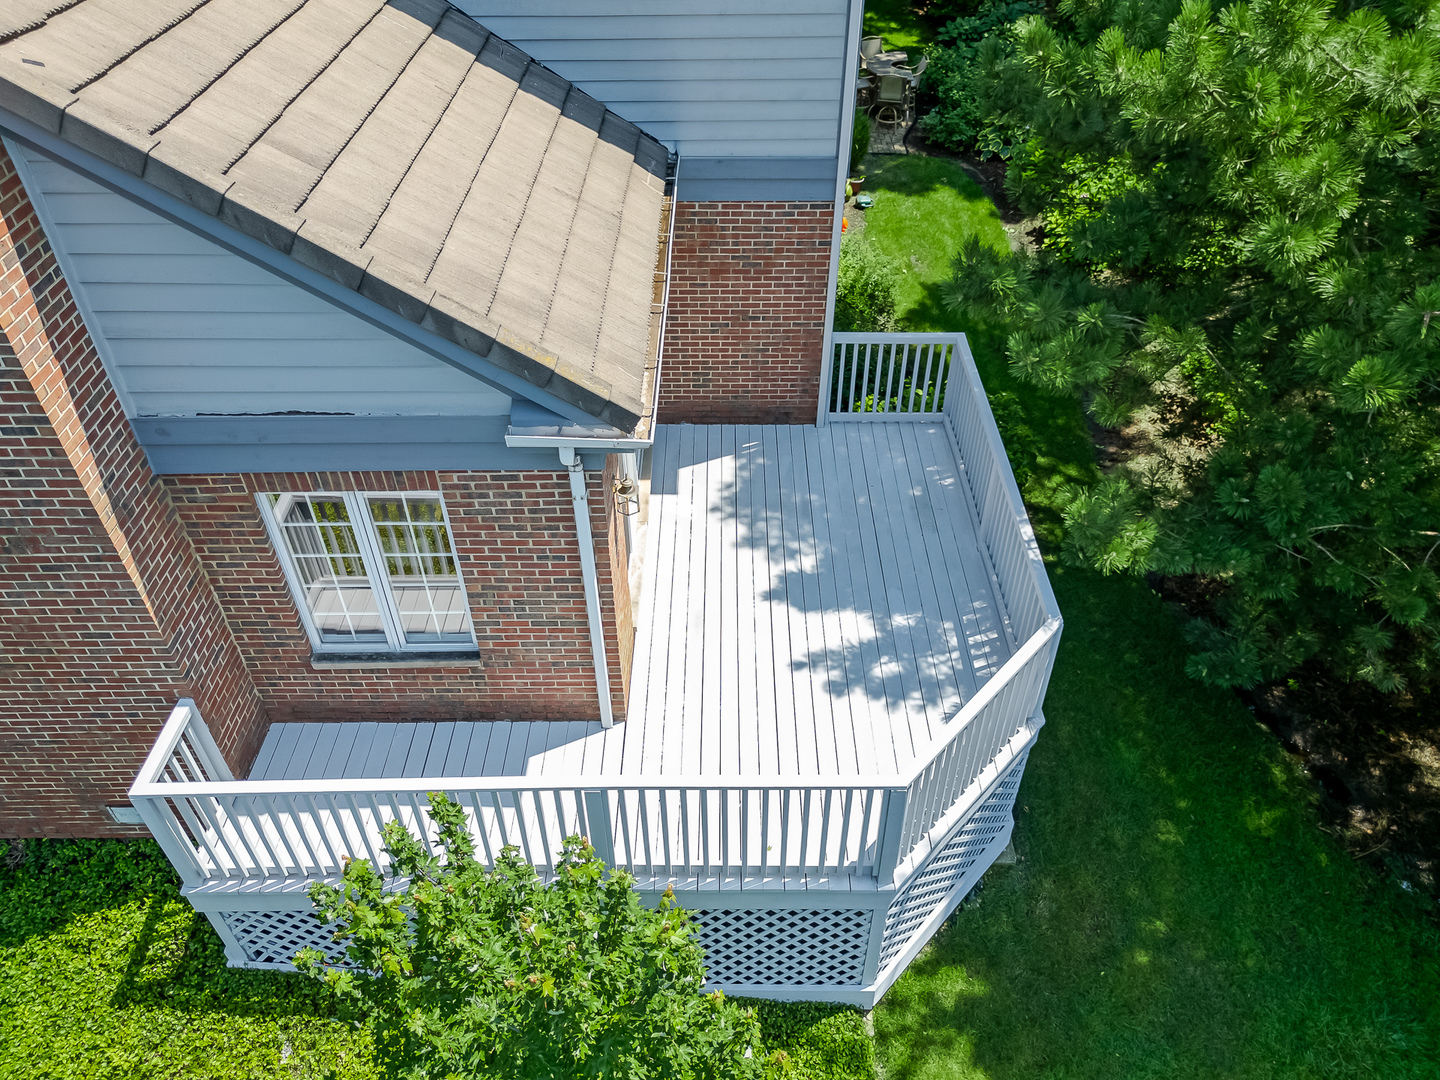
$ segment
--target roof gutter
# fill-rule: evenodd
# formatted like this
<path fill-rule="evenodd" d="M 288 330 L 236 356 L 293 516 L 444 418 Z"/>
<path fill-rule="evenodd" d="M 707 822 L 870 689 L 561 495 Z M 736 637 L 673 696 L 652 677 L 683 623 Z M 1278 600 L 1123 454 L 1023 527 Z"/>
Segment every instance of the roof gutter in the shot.
<path fill-rule="evenodd" d="M 574 445 L 559 446 L 560 461 L 568 470 L 579 546 L 592 654 L 602 728 L 613 728 L 614 720 L 608 664 L 600 606 L 597 565 L 589 509 L 584 464 Z"/>

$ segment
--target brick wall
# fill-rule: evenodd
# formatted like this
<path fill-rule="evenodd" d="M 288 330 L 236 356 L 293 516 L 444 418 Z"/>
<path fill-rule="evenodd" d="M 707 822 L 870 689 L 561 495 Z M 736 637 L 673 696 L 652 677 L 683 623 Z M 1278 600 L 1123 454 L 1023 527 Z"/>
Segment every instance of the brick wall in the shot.
<path fill-rule="evenodd" d="M 157 477 L 151 473 L 10 160 L 0 151 L 0 696 L 0 835 L 133 835 L 141 830 L 114 825 L 103 808 L 125 801 L 125 792 L 177 697 L 194 697 L 234 770 L 243 776 L 270 720 L 483 718 L 592 719 L 599 715 L 571 496 L 566 473 L 443 472 Z M 257 490 L 439 490 L 446 501 L 483 658 L 479 664 L 315 670 L 305 632 L 254 499 Z M 632 638 L 624 532 L 610 496 L 614 458 L 603 473 L 587 473 L 615 716 L 623 720 Z"/>
<path fill-rule="evenodd" d="M 134 833 L 112 824 L 103 806 L 124 801 L 124 794 L 176 698 L 193 696 L 231 762 L 248 763 L 264 730 L 264 713 L 221 610 L 160 483 L 151 475 L 9 157 L 0 149 L 0 508 L 0 755 L 0 835 L 94 835 Z"/>
<path fill-rule="evenodd" d="M 783 203 L 677 202 L 659 415 L 663 423 L 814 423 L 816 416 L 835 203 L 831 202 Z"/>
<path fill-rule="evenodd" d="M 399 472 L 260 474 L 165 477 L 170 495 L 228 616 L 237 641 L 272 720 L 597 719 L 599 714 L 572 502 L 566 473 L 556 472 Z M 256 503 L 257 491 L 439 491 L 444 498 L 481 655 L 480 662 L 413 666 L 312 667 L 312 648 Z M 590 501 L 617 716 L 624 717 L 623 679 L 615 637 L 614 596 L 606 529 L 606 497 L 600 474 L 589 473 Z"/>

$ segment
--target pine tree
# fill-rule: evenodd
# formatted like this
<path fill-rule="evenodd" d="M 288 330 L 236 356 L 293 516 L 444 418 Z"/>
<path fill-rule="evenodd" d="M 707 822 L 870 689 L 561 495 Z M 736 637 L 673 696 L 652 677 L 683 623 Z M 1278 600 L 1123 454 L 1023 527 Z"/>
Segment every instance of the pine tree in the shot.
<path fill-rule="evenodd" d="M 1047 242 L 1039 255 L 1003 257 L 974 244 L 960 254 L 946 300 L 958 309 L 1008 321 L 1011 366 L 1037 385 L 1078 390 L 1101 425 L 1130 425 L 1150 440 L 1148 450 L 1089 490 L 1075 491 L 1067 512 L 1067 556 L 1105 570 L 1200 575 L 1218 585 L 1220 622 L 1195 622 L 1190 673 L 1215 685 L 1247 685 L 1284 674 L 1313 657 L 1388 691 L 1434 681 L 1440 653 L 1440 238 L 1436 109 L 1440 92 L 1440 4 L 1336 12 L 1314 0 L 1256 0 L 1215 11 L 1202 0 L 1166 5 L 1129 0 L 1064 0 L 1058 19 L 1030 18 L 1016 27 L 1015 49 L 987 51 L 985 100 L 1021 143 L 1006 183 L 1013 197 L 1045 218 Z"/>

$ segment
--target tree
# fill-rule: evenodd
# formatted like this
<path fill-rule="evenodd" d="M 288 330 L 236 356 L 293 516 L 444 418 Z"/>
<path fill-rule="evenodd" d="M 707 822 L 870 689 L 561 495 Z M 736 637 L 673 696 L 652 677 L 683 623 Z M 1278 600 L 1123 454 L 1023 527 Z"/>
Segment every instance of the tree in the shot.
<path fill-rule="evenodd" d="M 463 809 L 440 793 L 431 793 L 429 813 L 438 826 L 442 862 L 396 821 L 386 824 L 383 837 L 397 878 L 409 880 L 402 891 L 389 891 L 367 860 L 347 861 L 340 886 L 315 883 L 309 892 L 323 922 L 336 925 L 335 941 L 344 946 L 350 967 L 328 966 L 318 949 L 301 953 L 295 965 L 326 983 L 372 1027 L 378 1061 L 387 1076 L 413 1078 L 526 1077 L 688 1078 L 714 1080 L 763 1076 L 780 1062 L 761 1063 L 752 1056 L 760 1032 L 753 1012 L 701 991 L 705 971 L 695 925 L 668 889 L 657 910 L 641 908 L 629 875 L 607 870 L 582 837 L 566 839 L 552 884 L 544 885 L 513 848 L 506 848 L 491 870 L 475 859 Z"/>
<path fill-rule="evenodd" d="M 1440 648 L 1440 347 L 1437 208 L 1436 98 L 1440 96 L 1440 4 L 1357 8 L 1341 16 L 1315 0 L 1256 0 L 1215 11 L 1203 0 L 1149 5 L 1128 0 L 1066 0 L 1062 26 L 1036 17 L 1019 23 L 1014 56 L 995 55 L 986 68 L 987 101 L 1008 103 L 995 118 L 1023 141 L 1007 182 L 1013 197 L 1045 215 L 1047 246 L 1037 257 L 1003 257 L 974 245 L 959 255 L 947 302 L 963 310 L 1010 321 L 1009 361 L 1022 376 L 1040 385 L 1080 391 L 1096 421 L 1150 438 L 1148 451 L 1089 490 L 1076 491 L 1067 513 L 1067 555 L 1103 569 L 1202 575 L 1218 585 L 1217 620 L 1193 625 L 1192 675 L 1216 685 L 1245 685 L 1284 674 L 1313 657 L 1388 691 L 1434 682 Z"/>

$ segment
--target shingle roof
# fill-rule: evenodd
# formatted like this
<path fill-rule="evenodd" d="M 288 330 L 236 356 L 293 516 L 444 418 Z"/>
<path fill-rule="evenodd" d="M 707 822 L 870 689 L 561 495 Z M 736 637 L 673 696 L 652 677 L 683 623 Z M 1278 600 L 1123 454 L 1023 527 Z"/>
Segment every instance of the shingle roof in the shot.
<path fill-rule="evenodd" d="M 0 105 L 334 279 L 608 423 L 629 431 L 643 414 L 666 157 L 664 146 L 441 0 L 9 0 L 0 9 Z"/>

